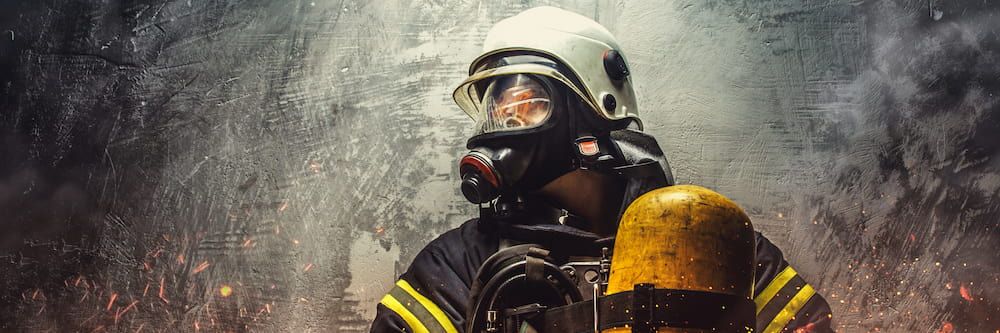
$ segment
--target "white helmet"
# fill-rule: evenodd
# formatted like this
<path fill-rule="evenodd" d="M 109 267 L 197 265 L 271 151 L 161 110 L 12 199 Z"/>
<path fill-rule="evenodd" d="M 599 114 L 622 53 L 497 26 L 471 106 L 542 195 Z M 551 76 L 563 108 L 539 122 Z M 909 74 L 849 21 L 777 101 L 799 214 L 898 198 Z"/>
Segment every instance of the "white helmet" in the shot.
<path fill-rule="evenodd" d="M 485 89 L 480 83 L 497 77 L 524 74 L 543 76 L 562 83 L 603 119 L 611 121 L 631 119 L 641 128 L 627 62 L 614 36 L 605 28 L 591 19 L 562 9 L 544 6 L 530 9 L 496 23 L 486 36 L 483 53 L 472 62 L 469 71 L 470 75 L 453 93 L 454 100 L 470 117 L 481 123 L 486 116 L 484 103 Z M 557 66 L 528 62 L 511 62 L 490 63 L 498 58 L 525 54 L 539 56 L 554 61 Z"/>

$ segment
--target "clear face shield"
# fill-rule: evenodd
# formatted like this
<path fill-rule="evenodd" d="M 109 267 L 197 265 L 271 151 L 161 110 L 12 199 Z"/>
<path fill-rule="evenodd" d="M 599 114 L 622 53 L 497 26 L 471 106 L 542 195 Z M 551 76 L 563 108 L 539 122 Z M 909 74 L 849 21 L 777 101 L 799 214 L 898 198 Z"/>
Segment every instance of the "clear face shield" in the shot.
<path fill-rule="evenodd" d="M 453 96 L 458 106 L 475 121 L 476 136 L 493 133 L 513 134 L 517 132 L 539 128 L 551 120 L 554 109 L 561 109 L 555 104 L 562 102 L 565 98 L 555 96 L 561 94 L 575 95 L 590 108 L 596 108 L 574 82 L 564 74 L 560 66 L 551 60 L 542 57 L 530 55 L 517 55 L 502 58 L 485 63 L 454 91 Z"/>
<path fill-rule="evenodd" d="M 483 92 L 483 98 L 478 109 L 478 114 L 475 114 L 477 134 L 525 130 L 539 127 L 549 119 L 553 111 L 552 93 L 548 85 L 531 75 L 519 74 L 496 77 L 486 87 Z"/>

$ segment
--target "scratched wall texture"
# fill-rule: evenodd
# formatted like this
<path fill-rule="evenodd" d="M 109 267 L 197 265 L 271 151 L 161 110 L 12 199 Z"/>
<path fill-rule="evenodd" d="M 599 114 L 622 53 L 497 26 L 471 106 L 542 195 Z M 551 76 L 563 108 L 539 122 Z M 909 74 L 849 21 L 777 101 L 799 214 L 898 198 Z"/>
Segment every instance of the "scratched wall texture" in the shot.
<path fill-rule="evenodd" d="M 783 248 L 788 258 L 831 301 L 840 331 L 991 332 L 1000 328 L 1000 233 L 1000 58 L 1000 6 L 984 0 L 904 0 L 440 1 L 70 0 L 0 1 L 0 327 L 5 332 L 103 331 L 108 332 L 244 331 L 365 332 L 376 302 L 424 243 L 475 214 L 456 189 L 456 164 L 471 125 L 448 97 L 492 22 L 532 6 L 552 3 L 595 18 L 619 36 L 630 59 L 647 129 L 659 138 L 680 182 L 707 185 L 741 202 L 761 230 Z"/>

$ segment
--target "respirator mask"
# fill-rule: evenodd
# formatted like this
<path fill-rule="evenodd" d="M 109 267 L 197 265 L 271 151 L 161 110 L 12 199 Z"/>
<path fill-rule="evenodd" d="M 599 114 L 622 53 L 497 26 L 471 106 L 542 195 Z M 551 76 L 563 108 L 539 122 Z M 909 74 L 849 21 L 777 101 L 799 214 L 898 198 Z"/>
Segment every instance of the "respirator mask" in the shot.
<path fill-rule="evenodd" d="M 573 169 L 571 151 L 572 145 L 566 120 L 567 116 L 566 99 L 563 89 L 549 79 L 536 75 L 520 73 L 496 77 L 481 84 L 482 98 L 476 116 L 476 135 L 469 139 L 467 146 L 470 150 L 460 161 L 461 187 L 464 196 L 473 203 L 487 203 L 505 192 L 518 191 L 533 191 Z"/>
<path fill-rule="evenodd" d="M 487 203 L 506 194 L 527 194 L 535 191 L 559 177 L 576 169 L 592 169 L 606 171 L 625 162 L 617 145 L 610 137 L 611 132 L 633 126 L 640 127 L 637 117 L 625 110 L 635 109 L 630 87 L 624 79 L 627 75 L 623 59 L 618 53 L 609 51 L 593 61 L 599 77 L 618 77 L 620 80 L 588 78 L 594 87 L 606 87 L 603 91 L 616 92 L 627 99 L 621 100 L 606 92 L 599 92 L 600 99 L 595 99 L 582 77 L 548 55 L 524 51 L 485 55 L 474 62 L 469 76 L 453 93 L 456 104 L 475 121 L 476 133 L 466 144 L 470 151 L 460 160 L 461 190 L 469 201 L 479 204 Z"/>

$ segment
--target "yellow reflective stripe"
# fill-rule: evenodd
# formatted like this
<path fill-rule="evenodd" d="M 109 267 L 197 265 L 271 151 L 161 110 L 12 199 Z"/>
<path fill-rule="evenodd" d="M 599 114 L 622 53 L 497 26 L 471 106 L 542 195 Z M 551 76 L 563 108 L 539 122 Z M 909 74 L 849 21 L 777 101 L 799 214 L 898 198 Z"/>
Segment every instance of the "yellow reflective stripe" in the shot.
<path fill-rule="evenodd" d="M 764 330 L 763 333 L 781 332 L 788 323 L 805 304 L 815 293 L 813 287 L 807 284 L 795 295 L 775 318 L 771 322 Z"/>
<path fill-rule="evenodd" d="M 380 302 L 382 304 L 402 317 L 405 321 L 415 333 L 429 333 L 428 329 L 418 320 L 416 316 L 391 295 L 386 294 Z"/>
<path fill-rule="evenodd" d="M 771 281 L 761 293 L 754 298 L 756 309 L 755 313 L 759 314 L 764 307 L 789 281 L 797 275 L 794 269 L 789 265 L 774 278 Z"/>
<path fill-rule="evenodd" d="M 458 331 L 444 312 L 435 304 L 430 300 L 419 293 L 407 282 L 401 279 L 395 284 L 408 293 L 422 305 L 439 323 L 447 333 L 458 333 Z"/>

